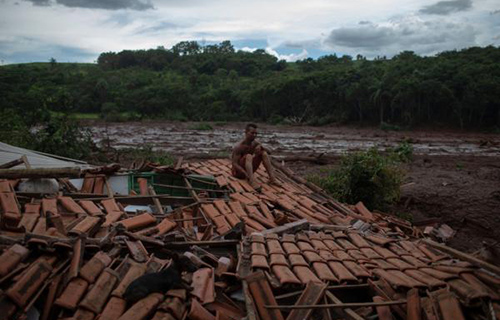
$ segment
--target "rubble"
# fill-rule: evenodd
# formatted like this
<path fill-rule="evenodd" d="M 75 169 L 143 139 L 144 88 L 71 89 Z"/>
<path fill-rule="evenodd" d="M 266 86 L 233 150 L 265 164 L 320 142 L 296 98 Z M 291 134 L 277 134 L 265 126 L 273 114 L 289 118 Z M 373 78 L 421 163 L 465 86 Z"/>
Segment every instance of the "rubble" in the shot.
<path fill-rule="evenodd" d="M 141 165 L 141 171 L 123 172 L 116 166 L 81 170 L 81 179 L 71 179 L 79 169 L 72 169 L 52 177 L 43 172 L 43 177 L 56 178 L 61 188 L 57 194 L 24 192 L 17 189 L 22 177 L 7 168 L 8 179 L 0 180 L 0 311 L 0 319 L 26 319 L 37 310 L 42 320 L 63 319 L 93 320 L 122 319 L 299 319 L 496 319 L 500 319 L 500 268 L 424 237 L 430 234 L 404 220 L 369 210 L 361 203 L 352 206 L 340 203 L 283 167 L 277 169 L 278 185 L 269 185 L 267 175 L 262 168 L 255 173 L 263 189 L 257 192 L 245 181 L 231 177 L 230 160 L 212 159 L 202 162 L 178 163 L 175 168 Z M 195 271 L 179 266 L 183 278 L 165 292 L 149 292 L 137 301 L 126 299 L 126 290 L 136 279 L 168 269 L 178 255 L 197 267 Z M 438 229 L 443 241 L 451 236 L 451 231 L 441 224 Z M 40 176 L 33 168 L 29 175 Z"/>

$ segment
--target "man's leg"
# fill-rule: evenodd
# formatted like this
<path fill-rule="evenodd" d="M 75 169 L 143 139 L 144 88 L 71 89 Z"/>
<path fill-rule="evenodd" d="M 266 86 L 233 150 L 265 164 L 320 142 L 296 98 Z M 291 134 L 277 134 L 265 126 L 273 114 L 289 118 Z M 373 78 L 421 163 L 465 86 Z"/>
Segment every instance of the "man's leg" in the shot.
<path fill-rule="evenodd" d="M 269 180 L 271 184 L 277 184 L 277 181 L 275 175 L 273 166 L 272 166 L 270 157 L 266 151 L 262 151 L 262 157 L 264 166 L 269 176 Z"/>
<path fill-rule="evenodd" d="M 250 185 L 255 189 L 259 189 L 261 187 L 259 183 L 256 180 L 254 176 L 253 161 L 254 163 L 254 156 L 250 154 L 247 154 L 245 157 L 245 168 Z"/>

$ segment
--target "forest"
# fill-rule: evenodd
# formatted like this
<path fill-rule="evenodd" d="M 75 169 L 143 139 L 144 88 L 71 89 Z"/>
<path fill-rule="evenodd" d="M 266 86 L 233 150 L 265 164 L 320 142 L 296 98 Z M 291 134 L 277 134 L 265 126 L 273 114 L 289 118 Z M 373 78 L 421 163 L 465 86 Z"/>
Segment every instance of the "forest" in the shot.
<path fill-rule="evenodd" d="M 466 129 L 500 128 L 500 48 L 492 46 L 442 52 L 434 56 L 420 56 L 408 50 L 390 58 L 382 56 L 370 60 L 360 55 L 355 57 L 330 55 L 293 62 L 281 60 L 261 49 L 251 52 L 237 51 L 229 41 L 203 46 L 193 40 L 178 43 L 169 49 L 161 47 L 155 49 L 101 53 L 94 64 L 72 63 L 60 63 L 53 59 L 45 63 L 17 64 L 0 67 L 0 116 L 4 119 L 18 119 L 30 127 L 54 114 L 98 114 L 109 121 L 146 119 L 150 118 L 183 121 L 261 121 L 276 124 L 281 123 L 319 125 L 334 123 L 349 123 L 412 128 L 418 126 L 442 126 Z"/>

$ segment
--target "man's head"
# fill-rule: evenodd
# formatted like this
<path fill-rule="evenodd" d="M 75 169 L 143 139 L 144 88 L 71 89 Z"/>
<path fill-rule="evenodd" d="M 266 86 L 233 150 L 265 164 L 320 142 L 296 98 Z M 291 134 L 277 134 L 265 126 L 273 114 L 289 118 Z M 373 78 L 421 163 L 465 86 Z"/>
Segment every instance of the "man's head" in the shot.
<path fill-rule="evenodd" d="M 247 141 L 254 141 L 257 135 L 257 125 L 253 123 L 250 123 L 246 125 L 245 132 L 245 137 Z"/>

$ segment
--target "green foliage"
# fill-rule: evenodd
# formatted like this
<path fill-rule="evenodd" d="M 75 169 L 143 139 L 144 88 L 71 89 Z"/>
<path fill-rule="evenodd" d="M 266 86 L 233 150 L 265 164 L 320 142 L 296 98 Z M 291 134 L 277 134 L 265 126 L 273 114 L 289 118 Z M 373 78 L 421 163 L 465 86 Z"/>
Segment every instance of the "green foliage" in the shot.
<path fill-rule="evenodd" d="M 188 129 L 191 130 L 204 131 L 208 131 L 213 130 L 213 128 L 209 123 L 199 122 L 200 123 L 196 123 L 189 126 Z"/>
<path fill-rule="evenodd" d="M 500 128 L 500 95 L 496 94 L 500 85 L 500 48 L 492 46 L 444 52 L 432 57 L 421 57 L 412 52 L 402 52 L 391 59 L 380 57 L 370 60 L 358 55 L 355 60 L 348 56 L 331 55 L 289 63 L 282 61 L 262 50 L 251 52 L 236 51 L 228 40 L 218 44 L 202 45 L 194 41 L 184 41 L 168 49 L 161 47 L 154 49 L 101 53 L 96 64 L 38 63 L 0 66 L 0 110 L 8 109 L 19 110 L 30 126 L 47 120 L 48 111 L 67 113 L 100 113 L 104 119 L 116 121 L 129 120 L 124 114 L 135 114 L 142 118 L 165 119 L 183 121 L 263 121 L 274 123 L 325 125 L 332 123 L 358 123 L 378 125 L 384 130 L 395 131 L 420 125 L 443 125 L 464 128 Z"/>
<path fill-rule="evenodd" d="M 354 153 L 343 156 L 339 168 L 327 171 L 324 176 L 315 176 L 309 177 L 309 180 L 317 184 L 333 196 L 341 201 L 354 204 L 361 200 L 369 209 L 383 209 L 397 201 L 400 195 L 400 187 L 404 174 L 399 162 L 396 160 L 397 156 L 389 155 L 383 156 L 375 147 L 367 151 Z"/>
<path fill-rule="evenodd" d="M 43 124 L 41 128 L 32 136 L 32 148 L 39 151 L 77 159 L 86 159 L 95 149 L 90 130 L 80 127 L 77 121 L 64 117 L 52 117 L 49 121 Z"/>
<path fill-rule="evenodd" d="M 0 110 L 0 141 L 9 144 L 21 147 L 30 147 L 31 145 L 32 137 L 29 128 L 24 121 L 23 117 L 13 110 L 11 109 Z"/>
<path fill-rule="evenodd" d="M 408 141 L 406 140 L 402 142 L 395 148 L 393 149 L 388 149 L 389 156 L 390 156 L 394 157 L 396 161 L 404 162 L 406 163 L 411 162 L 413 155 L 413 145 Z"/>

